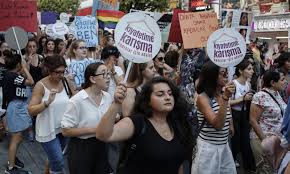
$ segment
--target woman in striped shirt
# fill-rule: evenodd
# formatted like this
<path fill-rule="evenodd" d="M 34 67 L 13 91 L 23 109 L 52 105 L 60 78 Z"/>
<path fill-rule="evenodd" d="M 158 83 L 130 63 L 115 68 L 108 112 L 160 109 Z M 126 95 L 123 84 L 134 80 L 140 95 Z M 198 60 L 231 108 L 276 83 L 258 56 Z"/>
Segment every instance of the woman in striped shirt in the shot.
<path fill-rule="evenodd" d="M 195 159 L 193 160 L 192 169 L 192 173 L 199 174 L 236 174 L 236 170 L 233 158 L 228 143 L 230 128 L 232 128 L 232 118 L 228 101 L 234 92 L 235 91 L 235 87 L 233 83 L 228 84 L 228 73 L 226 68 L 221 68 L 210 61 L 205 63 L 201 71 L 197 88 L 198 95 L 197 100 L 197 114 L 200 125 L 204 125 L 199 134 L 197 141 L 197 150 Z M 225 91 L 222 93 L 222 88 Z"/>

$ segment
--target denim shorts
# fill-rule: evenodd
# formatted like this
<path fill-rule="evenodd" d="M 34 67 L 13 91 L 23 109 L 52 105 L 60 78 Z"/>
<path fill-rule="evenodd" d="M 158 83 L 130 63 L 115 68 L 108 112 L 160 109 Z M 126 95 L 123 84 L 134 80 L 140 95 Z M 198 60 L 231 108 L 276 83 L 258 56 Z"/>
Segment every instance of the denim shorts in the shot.
<path fill-rule="evenodd" d="M 62 152 L 67 143 L 68 138 L 62 137 L 64 136 L 60 133 L 56 135 L 56 138 L 48 142 L 42 143 L 41 144 L 43 148 L 47 155 L 49 163 L 50 171 L 51 174 L 58 174 L 63 172 L 64 168 L 64 159 L 63 154 Z"/>
<path fill-rule="evenodd" d="M 32 123 L 32 120 L 28 113 L 28 106 L 27 101 L 23 100 L 12 100 L 8 105 L 6 115 L 7 121 L 8 131 L 12 133 L 21 132 L 25 130 L 30 127 L 31 127 Z"/>

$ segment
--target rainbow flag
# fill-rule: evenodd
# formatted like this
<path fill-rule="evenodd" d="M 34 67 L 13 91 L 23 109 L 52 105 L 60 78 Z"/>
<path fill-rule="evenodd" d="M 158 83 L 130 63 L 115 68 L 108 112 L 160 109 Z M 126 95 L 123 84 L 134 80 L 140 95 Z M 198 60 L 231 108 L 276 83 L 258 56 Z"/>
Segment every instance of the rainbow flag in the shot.
<path fill-rule="evenodd" d="M 111 29 L 115 29 L 116 26 L 121 17 L 122 17 L 126 14 L 125 13 L 121 11 L 107 10 L 97 10 L 97 16 L 99 27 L 100 28 L 104 29 L 105 27 Z"/>

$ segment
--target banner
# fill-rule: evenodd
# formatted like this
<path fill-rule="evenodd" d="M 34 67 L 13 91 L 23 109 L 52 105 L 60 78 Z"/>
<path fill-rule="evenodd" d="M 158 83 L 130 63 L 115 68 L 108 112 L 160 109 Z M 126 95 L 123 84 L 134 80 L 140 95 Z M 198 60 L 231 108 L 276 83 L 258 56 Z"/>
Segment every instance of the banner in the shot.
<path fill-rule="evenodd" d="M 41 21 L 42 23 L 40 24 L 52 24 L 56 23 L 57 18 L 58 14 L 54 12 L 41 12 Z"/>
<path fill-rule="evenodd" d="M 205 47 L 207 42 L 208 38 L 212 32 L 216 31 L 219 28 L 216 13 L 212 12 L 195 12 L 193 13 L 179 13 L 179 18 L 182 37 L 185 49 Z"/>
<path fill-rule="evenodd" d="M 241 62 L 244 58 L 246 54 L 246 44 L 244 39 L 235 29 L 231 28 L 225 28 L 215 31 L 209 38 L 207 44 L 207 53 L 210 59 L 217 65 L 221 67 L 231 67 L 235 66 Z"/>
<path fill-rule="evenodd" d="M 86 47 L 96 47 L 96 46 L 98 43 L 97 21 L 95 17 L 87 16 L 76 16 L 75 19 L 74 24 L 75 22 L 75 36 L 79 39 L 85 40 L 86 42 Z"/>
<path fill-rule="evenodd" d="M 172 22 L 171 25 L 169 35 L 168 42 L 182 43 L 181 29 L 180 28 L 179 19 L 178 14 L 181 13 L 186 13 L 186 11 L 178 9 L 174 9 L 173 12 Z"/>
<path fill-rule="evenodd" d="M 22 28 L 27 32 L 36 32 L 37 30 L 37 6 L 36 1 L 20 0 L 17 1 L 17 4 L 15 1 L 9 0 L 1 0 L 0 3 L 0 31 L 5 31 L 12 26 L 18 26 Z"/>

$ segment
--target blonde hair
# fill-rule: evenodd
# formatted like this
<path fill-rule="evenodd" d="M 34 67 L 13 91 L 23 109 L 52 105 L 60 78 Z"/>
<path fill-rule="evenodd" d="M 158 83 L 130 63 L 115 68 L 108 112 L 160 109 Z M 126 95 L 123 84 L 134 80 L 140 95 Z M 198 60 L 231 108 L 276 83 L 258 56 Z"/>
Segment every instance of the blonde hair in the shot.
<path fill-rule="evenodd" d="M 76 54 L 75 56 L 74 49 L 77 49 L 80 43 L 82 42 L 87 43 L 83 40 L 79 39 L 74 41 L 73 41 L 70 46 L 68 52 L 68 57 L 71 58 L 75 58 Z"/>

